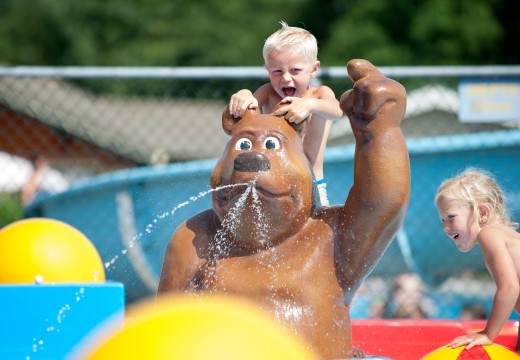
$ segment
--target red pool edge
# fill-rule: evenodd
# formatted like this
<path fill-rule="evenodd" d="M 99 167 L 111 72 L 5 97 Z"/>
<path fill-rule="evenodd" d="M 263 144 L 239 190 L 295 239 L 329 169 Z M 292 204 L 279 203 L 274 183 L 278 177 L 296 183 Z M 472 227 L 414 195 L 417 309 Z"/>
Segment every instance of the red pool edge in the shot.
<path fill-rule="evenodd" d="M 401 319 L 352 319 L 352 326 L 353 344 L 368 355 L 385 357 L 397 360 L 419 360 L 433 350 L 445 345 L 455 337 L 484 329 L 486 323 L 484 320 L 470 321 L 444 320 L 422 319 L 415 320 Z M 495 340 L 496 344 L 502 345 L 511 350 L 515 348 L 518 332 L 519 321 L 510 320 L 506 324 L 500 334 Z"/>

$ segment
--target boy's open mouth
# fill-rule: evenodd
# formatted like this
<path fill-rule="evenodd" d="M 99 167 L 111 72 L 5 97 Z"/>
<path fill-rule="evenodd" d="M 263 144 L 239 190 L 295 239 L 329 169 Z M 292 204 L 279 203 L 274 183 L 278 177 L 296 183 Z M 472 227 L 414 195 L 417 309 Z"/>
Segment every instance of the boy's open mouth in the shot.
<path fill-rule="evenodd" d="M 283 86 L 282 91 L 285 97 L 290 96 L 294 96 L 295 92 L 296 94 L 296 89 L 293 87 L 284 87 Z"/>
<path fill-rule="evenodd" d="M 453 240 L 456 240 L 459 236 L 459 234 L 457 233 L 455 234 L 454 234 L 451 236 Z"/>

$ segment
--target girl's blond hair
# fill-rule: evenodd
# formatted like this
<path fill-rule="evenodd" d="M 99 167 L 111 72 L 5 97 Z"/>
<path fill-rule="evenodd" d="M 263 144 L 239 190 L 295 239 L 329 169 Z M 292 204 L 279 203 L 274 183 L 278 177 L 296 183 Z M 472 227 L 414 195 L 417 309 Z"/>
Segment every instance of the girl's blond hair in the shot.
<path fill-rule="evenodd" d="M 282 27 L 268 38 L 265 42 L 263 49 L 263 53 L 264 61 L 267 62 L 268 55 L 273 51 L 286 51 L 301 54 L 307 63 L 314 63 L 317 59 L 318 47 L 316 38 L 307 30 L 297 27 L 290 27 L 283 21 L 279 21 Z"/>
<path fill-rule="evenodd" d="M 510 226 L 516 229 L 519 224 L 512 221 L 506 207 L 506 199 L 501 189 L 493 177 L 492 174 L 484 170 L 473 167 L 469 167 L 457 176 L 446 180 L 439 186 L 434 201 L 436 206 L 440 197 L 450 200 L 456 201 L 459 205 L 467 207 L 473 214 L 478 222 L 478 205 L 483 204 L 487 204 L 490 208 L 490 216 L 487 223 L 498 223 Z"/>

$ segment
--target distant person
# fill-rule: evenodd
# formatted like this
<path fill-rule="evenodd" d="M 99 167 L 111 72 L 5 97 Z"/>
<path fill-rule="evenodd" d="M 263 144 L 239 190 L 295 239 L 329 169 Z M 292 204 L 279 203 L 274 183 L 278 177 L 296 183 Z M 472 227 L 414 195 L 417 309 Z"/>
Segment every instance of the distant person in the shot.
<path fill-rule="evenodd" d="M 46 158 L 42 155 L 35 155 L 30 158 L 33 167 L 33 171 L 27 182 L 21 190 L 21 201 L 24 206 L 32 202 L 38 194 L 47 193 L 55 193 L 63 190 L 68 187 L 68 182 L 60 172 L 50 167 L 50 166 Z"/>
<path fill-rule="evenodd" d="M 459 315 L 459 319 L 463 321 L 479 320 L 483 320 L 487 319 L 487 314 L 485 306 L 471 304 L 467 304 L 462 307 L 462 308 Z"/>
<path fill-rule="evenodd" d="M 435 201 L 445 233 L 452 239 L 459 250 L 466 253 L 477 243 L 481 248 L 486 266 L 497 285 L 497 289 L 490 314 L 485 327 L 482 331 L 458 337 L 451 341 L 449 345 L 453 347 L 465 346 L 468 350 L 476 345 L 483 345 L 492 344 L 509 318 L 513 310 L 520 311 L 520 234 L 516 230 L 519 224 L 512 222 L 507 211 L 504 194 L 490 173 L 476 168 L 468 168 L 458 176 L 444 181 L 440 186 L 435 197 Z M 520 344 L 517 339 L 516 350 L 520 349 Z"/>
<path fill-rule="evenodd" d="M 390 318 L 396 318 L 419 319 L 427 317 L 427 310 L 431 307 L 428 303 L 428 299 L 424 296 L 424 285 L 420 277 L 414 273 L 404 273 L 394 277 L 390 300 L 386 307 L 387 312 L 386 316 Z"/>
<path fill-rule="evenodd" d="M 290 27 L 283 21 L 279 23 L 283 26 L 266 40 L 263 49 L 263 56 L 270 81 L 259 88 L 253 93 L 247 89 L 243 89 L 232 95 L 229 105 L 230 113 L 236 117 L 242 117 L 248 108 L 253 109 L 261 107 L 263 113 L 272 113 L 275 106 L 280 102 L 286 105 L 276 110 L 275 115 L 283 115 L 288 122 L 299 123 L 310 116 L 303 143 L 305 154 L 310 162 L 315 176 L 322 206 L 330 206 L 327 194 L 323 168 L 323 161 L 332 120 L 337 120 L 342 117 L 343 113 L 333 91 L 327 86 L 312 87 L 309 82 L 317 73 L 321 63 L 317 58 L 318 49 L 315 37 L 307 30 L 296 27 Z"/>

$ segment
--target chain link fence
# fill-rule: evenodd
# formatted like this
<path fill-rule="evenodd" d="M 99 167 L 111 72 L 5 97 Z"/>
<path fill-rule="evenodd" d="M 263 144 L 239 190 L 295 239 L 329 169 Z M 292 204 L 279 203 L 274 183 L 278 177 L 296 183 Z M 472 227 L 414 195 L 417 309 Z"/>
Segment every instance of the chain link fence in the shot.
<path fill-rule="evenodd" d="M 79 228 L 96 244 L 105 263 L 107 277 L 126 283 L 128 301 L 154 294 L 165 248 L 171 234 L 179 222 L 210 205 L 209 198 L 201 195 L 209 186 L 209 175 L 215 160 L 224 149 L 227 138 L 221 128 L 221 114 L 232 93 L 242 88 L 255 89 L 268 80 L 264 68 L 0 68 L 0 227 L 26 216 L 42 216 L 58 218 Z M 412 196 L 405 226 L 355 298 L 352 317 L 390 317 L 485 318 L 489 313 L 495 286 L 485 269 L 478 248 L 462 255 L 443 233 L 433 203 L 433 195 L 441 181 L 468 166 L 478 166 L 494 172 L 509 198 L 513 218 L 520 219 L 520 171 L 517 164 L 520 153 L 520 119 L 468 123 L 459 121 L 460 102 L 459 81 L 466 78 L 519 80 L 520 67 L 398 67 L 381 69 L 386 75 L 404 83 L 408 93 L 407 111 L 402 127 L 409 145 L 412 170 Z M 336 203 L 344 201 L 352 172 L 351 145 L 353 141 L 349 121 L 345 118 L 334 123 L 329 139 L 325 170 L 331 200 Z M 344 68 L 321 68 L 317 81 L 332 87 L 338 97 L 352 85 Z"/>

